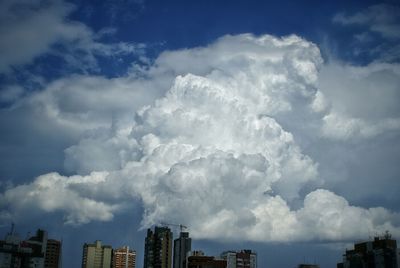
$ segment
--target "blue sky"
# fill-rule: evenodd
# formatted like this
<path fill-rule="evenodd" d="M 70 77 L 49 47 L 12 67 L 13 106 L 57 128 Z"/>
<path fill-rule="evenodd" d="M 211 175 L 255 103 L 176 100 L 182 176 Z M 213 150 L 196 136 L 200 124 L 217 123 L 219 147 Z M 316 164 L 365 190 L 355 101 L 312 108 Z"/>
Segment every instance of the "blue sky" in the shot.
<path fill-rule="evenodd" d="M 259 267 L 292 267 L 304 261 L 321 263 L 321 267 L 335 267 L 345 249 L 352 243 L 389 230 L 396 238 L 400 236 L 399 186 L 400 74 L 399 61 L 400 7 L 397 1 L 128 1 L 7 1 L 0 3 L 0 124 L 0 219 L 1 233 L 5 234 L 13 221 L 22 237 L 38 228 L 47 229 L 51 237 L 64 239 L 63 259 L 65 267 L 80 267 L 82 243 L 99 239 L 116 247 L 127 244 L 137 250 L 139 268 L 142 264 L 145 228 L 163 221 L 186 224 L 194 239 L 194 247 L 214 256 L 228 249 L 253 248 L 259 253 Z"/>

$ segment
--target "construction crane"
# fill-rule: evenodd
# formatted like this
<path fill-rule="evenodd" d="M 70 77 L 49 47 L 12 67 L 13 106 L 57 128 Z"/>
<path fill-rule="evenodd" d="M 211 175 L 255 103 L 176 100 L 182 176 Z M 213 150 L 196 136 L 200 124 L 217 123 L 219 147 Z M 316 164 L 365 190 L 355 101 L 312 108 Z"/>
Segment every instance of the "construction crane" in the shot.
<path fill-rule="evenodd" d="M 168 223 L 164 222 L 160 222 L 161 225 L 166 226 L 171 226 L 178 227 L 180 228 L 180 232 L 183 232 L 184 229 L 188 229 L 188 227 L 184 225 L 180 224 Z"/>

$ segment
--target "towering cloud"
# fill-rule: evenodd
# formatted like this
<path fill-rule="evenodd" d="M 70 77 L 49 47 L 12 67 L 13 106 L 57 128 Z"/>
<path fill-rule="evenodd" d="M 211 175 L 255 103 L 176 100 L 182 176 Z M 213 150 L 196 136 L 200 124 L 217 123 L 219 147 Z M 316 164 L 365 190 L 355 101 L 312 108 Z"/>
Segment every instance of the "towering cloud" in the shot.
<path fill-rule="evenodd" d="M 366 236 L 372 233 L 389 230 L 396 235 L 400 234 L 400 215 L 381 208 L 368 209 L 352 206 L 343 198 L 323 188 L 324 182 L 319 175 L 317 162 L 303 152 L 298 140 L 308 135 L 332 138 L 343 137 L 341 127 L 329 120 L 337 110 L 336 102 L 331 102 L 328 94 L 318 90 L 318 78 L 322 63 L 318 47 L 297 36 L 281 38 L 266 35 L 257 37 L 249 34 L 225 36 L 207 47 L 165 52 L 158 57 L 153 65 L 130 78 L 141 82 L 132 83 L 134 91 L 141 91 L 149 83 L 165 94 L 150 104 L 137 109 L 131 120 L 115 121 L 108 130 L 94 128 L 77 144 L 67 149 L 65 163 L 69 170 L 80 175 L 67 177 L 54 173 L 42 175 L 29 184 L 9 188 L 0 196 L 3 206 L 3 217 L 20 217 L 26 211 L 63 211 L 68 223 L 81 224 L 93 220 L 110 220 L 115 213 L 129 213 L 129 203 L 138 202 L 144 207 L 142 222 L 143 227 L 165 221 L 180 222 L 190 226 L 194 237 L 201 238 L 239 239 L 258 241 L 327 240 L 340 240 Z M 133 94 L 115 97 L 120 99 L 135 98 Z M 338 130 L 339 134 L 331 135 L 330 130 Z"/>

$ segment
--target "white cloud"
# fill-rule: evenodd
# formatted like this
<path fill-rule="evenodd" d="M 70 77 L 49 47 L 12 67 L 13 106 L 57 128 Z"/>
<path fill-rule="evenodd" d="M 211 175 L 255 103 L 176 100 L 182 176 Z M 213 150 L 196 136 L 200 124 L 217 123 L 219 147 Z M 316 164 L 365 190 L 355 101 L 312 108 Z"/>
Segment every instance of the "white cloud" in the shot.
<path fill-rule="evenodd" d="M 377 33 L 386 38 L 395 39 L 400 38 L 400 7 L 395 5 L 383 4 L 376 4 L 378 5 L 373 5 L 364 10 L 351 15 L 348 15 L 344 13 L 339 13 L 334 16 L 333 22 L 342 24 L 343 25 L 358 25 L 367 26 L 371 32 Z"/>
<path fill-rule="evenodd" d="M 327 137 L 335 139 L 344 139 L 364 137 L 365 138 L 374 137 L 380 134 L 391 131 L 398 131 L 400 128 L 400 110 L 398 104 L 400 97 L 400 70 L 398 64 L 374 63 L 364 66 L 354 66 L 344 65 L 337 62 L 333 62 L 324 66 L 321 70 L 319 81 L 319 90 L 325 101 L 329 100 L 330 110 L 323 116 L 322 134 Z M 314 102 L 314 109 L 319 110 L 321 105 L 324 107 L 328 104 L 321 104 L 322 101 L 317 98 Z"/>
<path fill-rule="evenodd" d="M 296 36 L 277 38 L 267 35 L 258 37 L 248 34 L 234 36 L 223 36 L 210 46 L 162 53 L 148 69 L 137 71 L 124 78 L 112 79 L 76 76 L 54 82 L 41 92 L 27 97 L 16 105 L 38 107 L 48 116 L 67 128 L 86 129 L 87 133 L 77 144 L 67 149 L 65 163 L 69 170 L 81 175 L 66 177 L 53 173 L 40 176 L 31 183 L 8 189 L 1 196 L 3 214 L 18 218 L 25 210 L 35 208 L 45 212 L 61 211 L 66 215 L 68 223 L 79 224 L 94 220 L 110 220 L 130 202 L 140 202 L 144 209 L 142 223 L 144 227 L 163 221 L 179 222 L 189 226 L 194 237 L 261 241 L 342 240 L 364 237 L 377 231 L 389 230 L 395 235 L 399 234 L 399 215 L 383 208 L 367 209 L 350 205 L 345 199 L 328 190 L 316 189 L 325 183 L 318 174 L 318 163 L 303 152 L 298 142 L 306 135 L 324 134 L 329 138 L 362 138 L 379 135 L 380 131 L 370 130 L 367 122 L 379 122 L 383 118 L 396 118 L 397 108 L 388 96 L 397 96 L 398 68 L 394 65 L 373 65 L 363 68 L 350 68 L 339 65 L 323 67 L 318 47 Z M 370 110 L 369 106 L 376 100 L 375 90 L 379 86 L 383 103 Z M 392 128 L 397 131 L 396 121 L 387 119 Z M 339 133 L 332 136 L 323 131 L 327 128 Z M 109 117 L 113 112 L 117 118 L 111 126 Z M 357 97 L 367 95 L 365 106 Z M 337 87 L 337 77 L 342 77 L 343 86 Z M 375 128 L 387 130 L 388 126 L 376 124 Z M 302 129 L 291 129 L 291 125 L 305 125 Z M 353 121 L 358 117 L 365 121 Z"/>
<path fill-rule="evenodd" d="M 0 34 L 2 37 L 2 42 L 0 42 L 0 56 L 2 60 L 0 64 L 0 73 L 8 72 L 13 68 L 31 63 L 40 56 L 50 53 L 62 57 L 71 67 L 83 69 L 93 69 L 97 68 L 97 64 L 96 55 L 102 55 L 106 56 L 126 54 L 141 54 L 142 45 L 121 42 L 108 44 L 100 42 L 98 39 L 102 35 L 97 35 L 89 28 L 86 25 L 76 21 L 72 21 L 68 19 L 69 14 L 74 10 L 74 6 L 61 0 L 53 1 L 45 1 L 39 0 L 31 1 L 17 0 L 19 1 L 8 0 L 0 2 Z M 60 52 L 53 46 L 57 44 L 62 46 L 64 51 Z"/>
<path fill-rule="evenodd" d="M 317 190 L 308 194 L 304 201 L 304 207 L 296 213 L 299 220 L 306 235 L 314 236 L 314 239 L 325 240 L 347 240 L 358 237 L 365 238 L 378 233 L 382 233 L 386 230 L 391 231 L 395 237 L 400 235 L 399 222 L 400 218 L 400 214 L 396 213 L 392 213 L 383 208 L 375 208 L 365 209 L 349 205 L 347 201 L 342 197 L 338 196 L 331 192 L 326 190 Z"/>
<path fill-rule="evenodd" d="M 45 212 L 54 212 L 59 210 L 65 213 L 65 222 L 68 224 L 79 224 L 86 223 L 92 220 L 107 221 L 112 219 L 114 213 L 121 207 L 118 205 L 111 205 L 81 195 L 69 187 L 79 184 L 85 184 L 89 187 L 103 181 L 107 173 L 93 173 L 86 177 L 74 176 L 66 178 L 56 173 L 49 173 L 36 178 L 33 183 L 26 185 L 20 185 L 14 188 L 7 190 L 0 196 L 0 200 L 7 200 L 13 213 L 17 215 L 29 214 L 34 213 L 30 210 L 41 210 Z"/>

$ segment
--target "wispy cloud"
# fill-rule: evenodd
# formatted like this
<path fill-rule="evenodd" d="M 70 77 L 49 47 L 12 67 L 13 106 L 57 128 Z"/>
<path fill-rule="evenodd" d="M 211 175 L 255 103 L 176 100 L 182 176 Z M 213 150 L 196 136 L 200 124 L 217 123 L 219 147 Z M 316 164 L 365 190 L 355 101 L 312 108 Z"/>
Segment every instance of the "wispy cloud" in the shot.
<path fill-rule="evenodd" d="M 115 56 L 127 54 L 141 54 L 143 45 L 122 42 L 114 43 L 104 43 L 100 41 L 101 35 L 94 33 L 91 29 L 81 22 L 69 20 L 68 16 L 74 11 L 75 6 L 60 0 L 47 2 L 39 0 L 31 1 L 11 1 L 7 0 L 0 3 L 0 33 L 2 37 L 2 42 L 0 42 L 0 56 L 2 60 L 0 64 L 0 73 L 9 72 L 14 68 L 33 63 L 38 57 L 50 54 L 55 55 L 61 58 L 71 67 L 83 70 L 97 68 L 97 61 L 96 56 Z"/>
<path fill-rule="evenodd" d="M 333 22 L 344 25 L 354 25 L 363 26 L 367 28 L 370 32 L 376 33 L 380 35 L 385 38 L 396 39 L 400 38 L 400 7 L 396 5 L 381 4 L 371 6 L 366 9 L 356 13 L 352 14 L 340 13 L 336 14 L 333 18 Z"/>

